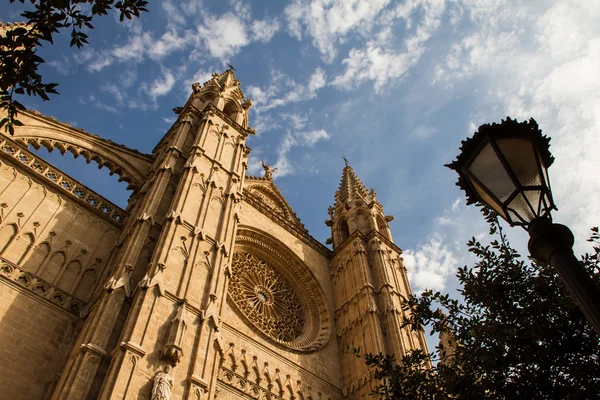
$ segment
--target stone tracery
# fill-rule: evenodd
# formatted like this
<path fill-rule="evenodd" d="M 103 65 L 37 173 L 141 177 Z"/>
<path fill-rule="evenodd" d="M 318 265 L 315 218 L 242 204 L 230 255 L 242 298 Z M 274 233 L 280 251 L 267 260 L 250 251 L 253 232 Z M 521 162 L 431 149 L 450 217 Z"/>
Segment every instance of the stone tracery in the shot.
<path fill-rule="evenodd" d="M 268 263 L 249 253 L 239 252 L 234 254 L 232 265 L 232 277 L 229 286 L 229 293 L 241 312 L 267 335 L 273 338 L 286 342 L 292 341 L 301 335 L 304 323 L 303 308 L 294 291 L 287 281 Z"/>
<path fill-rule="evenodd" d="M 277 343 L 295 352 L 310 352 L 320 349 L 329 339 L 332 331 L 330 310 L 321 288 L 308 266 L 279 241 L 271 236 L 245 226 L 239 228 L 236 237 L 236 250 L 231 260 L 230 269 L 231 273 L 228 288 L 228 298 L 235 311 L 258 330 Z M 283 327 L 283 331 L 271 330 L 274 326 L 263 328 L 254 316 L 241 308 L 239 298 L 235 298 L 234 291 L 242 294 L 241 298 L 248 308 L 260 304 L 261 309 L 274 307 L 268 304 L 280 302 L 285 308 L 284 323 L 275 328 Z M 260 271 L 259 277 L 250 278 L 250 284 L 246 284 L 244 289 L 237 281 L 241 269 L 243 275 L 245 271 Z M 249 269 L 246 261 L 239 263 L 237 257 L 247 258 L 249 254 L 256 259 L 251 262 L 260 265 Z M 275 276 L 282 287 L 275 283 Z"/>

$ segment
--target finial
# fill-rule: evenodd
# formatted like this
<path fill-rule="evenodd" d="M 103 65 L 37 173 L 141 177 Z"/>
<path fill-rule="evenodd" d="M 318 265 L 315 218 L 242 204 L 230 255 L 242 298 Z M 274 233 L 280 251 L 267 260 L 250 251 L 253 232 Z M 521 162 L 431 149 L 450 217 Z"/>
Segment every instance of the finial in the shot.
<path fill-rule="evenodd" d="M 264 162 L 264 160 L 261 160 L 262 166 L 265 172 L 263 177 L 269 180 L 273 180 L 273 173 L 279 168 L 273 168 L 269 165 Z"/>
<path fill-rule="evenodd" d="M 347 158 L 344 156 L 341 157 L 345 160 L 344 161 L 346 166 L 349 166 L 349 162 Z"/>
<path fill-rule="evenodd" d="M 227 63 L 227 64 L 229 68 L 230 69 L 228 70 L 235 71 L 235 69 L 232 64 Z"/>

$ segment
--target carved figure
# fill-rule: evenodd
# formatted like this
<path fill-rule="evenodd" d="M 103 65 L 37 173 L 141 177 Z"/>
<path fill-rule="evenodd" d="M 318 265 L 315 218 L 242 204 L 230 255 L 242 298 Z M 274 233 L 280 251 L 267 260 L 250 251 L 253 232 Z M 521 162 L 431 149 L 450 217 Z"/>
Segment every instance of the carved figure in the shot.
<path fill-rule="evenodd" d="M 151 400 L 170 400 L 171 396 L 171 390 L 174 385 L 173 378 L 168 374 L 171 370 L 171 366 L 165 366 L 163 370 L 156 373 L 154 380 L 154 385 L 152 391 L 152 395 Z"/>
<path fill-rule="evenodd" d="M 199 82 L 197 82 L 192 84 L 192 89 L 194 93 L 196 93 L 200 91 L 201 87 Z"/>
<path fill-rule="evenodd" d="M 333 219 L 334 213 L 335 210 L 333 206 L 329 206 L 328 208 L 328 212 L 330 219 Z"/>
<path fill-rule="evenodd" d="M 265 164 L 264 160 L 262 160 L 262 166 L 265 172 L 264 177 L 265 178 L 269 180 L 273 180 L 273 173 L 279 168 L 273 168 L 269 165 Z"/>
<path fill-rule="evenodd" d="M 375 190 L 372 188 L 369 193 L 373 202 L 377 201 L 377 196 Z"/>

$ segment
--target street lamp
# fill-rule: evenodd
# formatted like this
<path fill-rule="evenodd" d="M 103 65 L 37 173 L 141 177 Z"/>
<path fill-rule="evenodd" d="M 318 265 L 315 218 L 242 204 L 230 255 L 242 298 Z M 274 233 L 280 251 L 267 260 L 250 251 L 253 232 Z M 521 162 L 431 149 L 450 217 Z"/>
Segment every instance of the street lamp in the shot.
<path fill-rule="evenodd" d="M 528 245 L 530 253 L 537 261 L 552 265 L 588 320 L 600 336 L 600 290 L 575 256 L 572 249 L 574 242 L 573 234 L 566 226 L 552 223 L 550 212 L 556 208 L 553 202 L 548 175 L 548 169 L 555 160 L 549 150 L 550 138 L 543 136 L 535 120 L 520 123 L 509 118 L 499 124 L 487 124 L 480 126 L 474 136 L 462 142 L 461 151 L 456 160 L 446 166 L 456 171 L 459 175 L 458 186 L 465 191 L 468 205 L 480 201 L 494 210 L 512 226 L 521 226 L 529 232 L 530 238 Z"/>

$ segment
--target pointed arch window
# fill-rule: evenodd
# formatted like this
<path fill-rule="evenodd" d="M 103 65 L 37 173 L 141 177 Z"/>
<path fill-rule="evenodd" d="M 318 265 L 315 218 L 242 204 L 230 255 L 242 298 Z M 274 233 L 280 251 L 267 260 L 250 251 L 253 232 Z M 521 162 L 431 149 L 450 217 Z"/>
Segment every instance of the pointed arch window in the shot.
<path fill-rule="evenodd" d="M 348 224 L 346 220 L 341 220 L 338 226 L 339 244 L 343 243 L 350 235 L 349 228 Z"/>
<path fill-rule="evenodd" d="M 231 102 L 227 102 L 224 107 L 223 110 L 224 113 L 233 120 L 237 122 L 237 109 L 235 105 Z"/>

